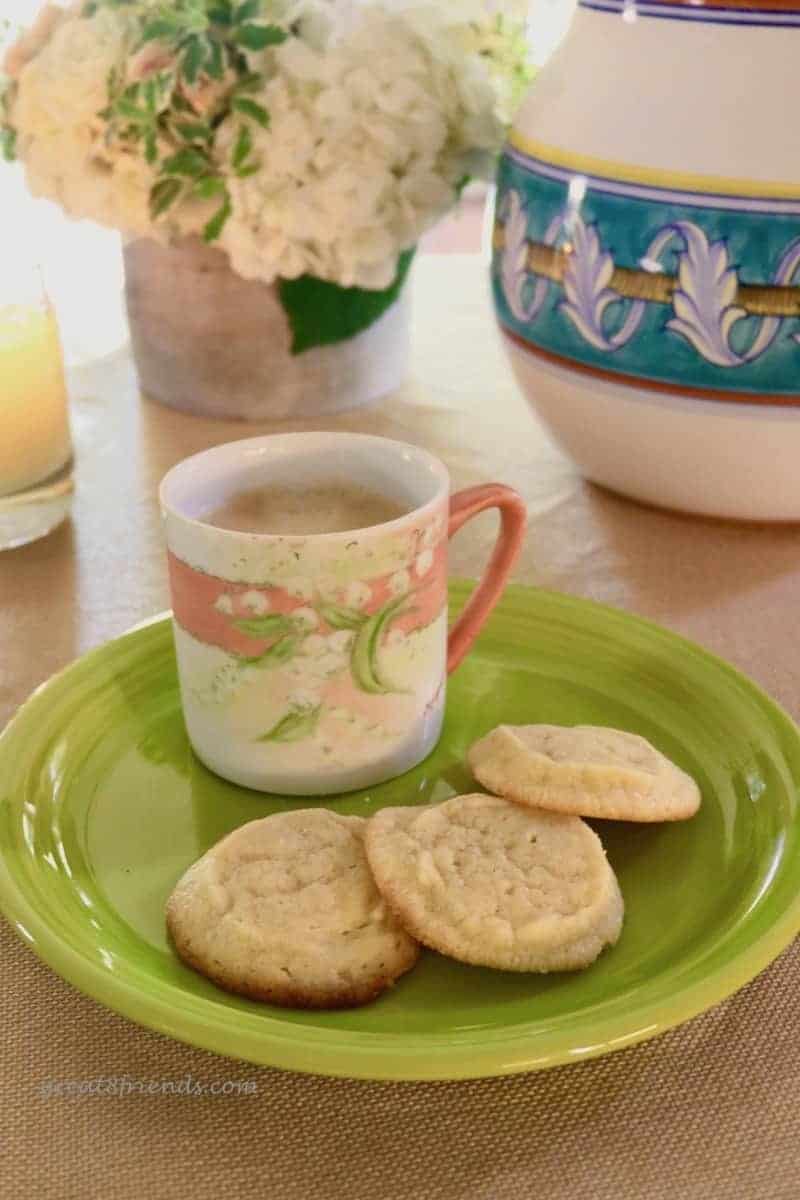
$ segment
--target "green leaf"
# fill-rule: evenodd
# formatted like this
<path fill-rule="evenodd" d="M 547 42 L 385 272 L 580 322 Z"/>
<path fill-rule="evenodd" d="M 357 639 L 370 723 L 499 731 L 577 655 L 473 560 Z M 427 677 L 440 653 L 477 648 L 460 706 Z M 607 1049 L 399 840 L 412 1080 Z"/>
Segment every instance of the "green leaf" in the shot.
<path fill-rule="evenodd" d="M 328 626 L 335 630 L 358 630 L 368 621 L 368 616 L 354 609 L 332 604 L 319 606 L 319 614 Z"/>
<path fill-rule="evenodd" d="M 263 75 L 256 72 L 248 72 L 240 77 L 234 88 L 235 93 L 260 91 L 264 85 L 265 79 Z"/>
<path fill-rule="evenodd" d="M 139 41 L 143 44 L 154 40 L 169 39 L 174 37 L 179 31 L 179 27 L 176 22 L 167 18 L 159 18 L 148 23 L 143 30 Z"/>
<path fill-rule="evenodd" d="M 180 122 L 175 125 L 176 132 L 187 142 L 209 142 L 213 136 L 213 132 L 209 126 L 201 122 Z"/>
<path fill-rule="evenodd" d="M 155 220 L 173 204 L 182 190 L 182 183 L 177 179 L 162 179 L 154 185 L 150 193 L 150 216 Z"/>
<path fill-rule="evenodd" d="M 217 80 L 222 80 L 225 72 L 225 67 L 222 44 L 218 41 L 214 39 L 210 39 L 209 44 L 209 50 L 205 68 L 206 72 L 210 78 Z"/>
<path fill-rule="evenodd" d="M 261 0 L 244 0 L 235 10 L 233 18 L 235 24 L 240 24 L 249 20 L 259 15 L 262 7 Z"/>
<path fill-rule="evenodd" d="M 9 128 L 4 128 L 0 130 L 0 152 L 4 160 L 9 163 L 15 161 L 16 157 L 16 152 L 17 132 Z"/>
<path fill-rule="evenodd" d="M 208 27 L 209 22 L 206 10 L 207 0 L 168 0 L 164 6 L 170 14 L 172 10 L 178 9 L 177 16 L 183 31 L 193 33 L 203 33 Z M 134 0 L 134 3 L 140 3 L 142 0 Z"/>
<path fill-rule="evenodd" d="M 279 26 L 271 25 L 243 24 L 233 33 L 233 40 L 239 45 L 246 49 L 253 51 L 258 51 L 268 47 L 280 45 L 288 39 L 288 33 Z"/>
<path fill-rule="evenodd" d="M 234 96 L 231 102 L 231 108 L 236 111 L 254 120 L 265 129 L 270 125 L 270 115 L 266 109 L 260 104 L 250 98 L 239 96 Z"/>
<path fill-rule="evenodd" d="M 259 161 L 236 169 L 236 174 L 238 178 L 248 178 L 258 173 L 261 169 L 261 163 Z"/>
<path fill-rule="evenodd" d="M 320 717 L 322 705 L 310 706 L 293 708 L 264 735 L 258 741 L 263 742 L 278 742 L 291 743 L 303 740 L 310 736 L 314 733 Z"/>
<path fill-rule="evenodd" d="M 252 149 L 252 135 L 248 126 L 242 125 L 239 130 L 236 142 L 233 149 L 231 160 L 234 168 L 238 168 L 244 165 Z"/>
<path fill-rule="evenodd" d="M 189 84 L 193 85 L 196 81 L 205 58 L 205 48 L 200 38 L 194 35 L 186 40 L 186 48 L 182 57 L 182 68 L 183 76 Z"/>
<path fill-rule="evenodd" d="M 384 681 L 381 677 L 377 658 L 382 636 L 391 621 L 407 601 L 407 596 L 401 596 L 391 601 L 364 623 L 358 633 L 351 652 L 351 667 L 354 680 L 360 689 L 371 694 L 385 694 L 396 690 Z"/>
<path fill-rule="evenodd" d="M 203 238 L 206 243 L 211 243 L 219 237 L 224 227 L 232 212 L 232 207 L 229 194 L 226 191 L 224 200 L 220 207 L 215 214 L 208 222 L 204 228 L 203 233 Z"/>
<path fill-rule="evenodd" d="M 253 638 L 268 639 L 294 631 L 294 624 L 290 618 L 283 614 L 269 614 L 264 616 L 237 620 L 233 623 L 236 629 Z"/>
<path fill-rule="evenodd" d="M 114 111 L 115 115 L 122 117 L 132 124 L 146 125 L 152 121 L 152 115 L 145 110 L 140 108 L 134 103 L 126 98 L 122 97 L 114 103 Z"/>
<path fill-rule="evenodd" d="M 209 167 L 209 159 L 200 151 L 190 147 L 185 147 L 166 159 L 162 164 L 161 170 L 162 174 L 182 176 L 193 178 L 197 178 L 205 174 Z"/>
<path fill-rule="evenodd" d="M 279 666 L 291 660 L 297 652 L 301 643 L 301 639 L 295 636 L 287 635 L 276 642 L 262 654 L 254 657 L 245 659 L 246 665 L 262 668 Z"/>
<path fill-rule="evenodd" d="M 226 191 L 226 184 L 224 178 L 217 176 L 207 176 L 196 181 L 191 188 L 191 195 L 195 198 L 203 200 L 210 199 L 222 194 Z"/>
<path fill-rule="evenodd" d="M 144 137 L 145 153 L 145 158 L 147 163 L 152 166 L 158 161 L 158 149 L 156 132 L 154 128 L 150 128 L 145 131 Z"/>
<path fill-rule="evenodd" d="M 213 7 L 209 9 L 207 15 L 210 22 L 226 27 L 230 26 L 233 22 L 232 7 L 229 0 L 217 0 Z"/>
<path fill-rule="evenodd" d="M 294 280 L 281 280 L 279 286 L 280 298 L 293 333 L 292 353 L 296 355 L 316 346 L 334 344 L 350 339 L 376 322 L 396 301 L 406 280 L 415 252 L 413 248 L 400 255 L 396 279 L 390 287 L 380 292 L 357 288 L 346 288 L 306 275 Z"/>
<path fill-rule="evenodd" d="M 154 81 L 156 85 L 158 96 L 158 103 L 160 107 L 164 106 L 166 102 L 171 100 L 176 81 L 174 72 L 170 70 L 166 70 L 158 73 L 155 77 Z"/>
<path fill-rule="evenodd" d="M 143 96 L 147 110 L 152 115 L 156 114 L 157 108 L 158 94 L 156 82 L 152 77 L 145 82 L 143 90 Z"/>
<path fill-rule="evenodd" d="M 177 112 L 194 115 L 194 110 L 192 106 L 179 92 L 175 92 L 172 98 L 172 107 Z"/>

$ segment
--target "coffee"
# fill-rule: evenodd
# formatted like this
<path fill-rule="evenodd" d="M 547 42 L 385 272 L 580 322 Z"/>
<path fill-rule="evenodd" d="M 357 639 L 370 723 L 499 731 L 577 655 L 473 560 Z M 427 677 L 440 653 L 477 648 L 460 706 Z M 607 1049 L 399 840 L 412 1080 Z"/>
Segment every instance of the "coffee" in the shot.
<path fill-rule="evenodd" d="M 343 532 L 367 528 L 395 520 L 410 511 L 410 507 L 366 487 L 352 483 L 331 483 L 304 487 L 273 484 L 238 493 L 217 508 L 203 515 L 203 522 L 221 529 L 248 533 L 296 536 Z"/>

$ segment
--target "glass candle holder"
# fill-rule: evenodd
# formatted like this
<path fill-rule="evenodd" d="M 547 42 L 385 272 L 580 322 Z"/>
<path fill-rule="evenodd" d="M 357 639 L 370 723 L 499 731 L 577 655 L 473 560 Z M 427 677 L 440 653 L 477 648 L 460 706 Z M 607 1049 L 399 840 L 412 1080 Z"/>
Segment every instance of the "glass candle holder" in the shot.
<path fill-rule="evenodd" d="M 21 546 L 46 535 L 63 521 L 70 511 L 73 488 L 72 452 L 63 357 L 56 319 L 35 264 L 23 253 L 6 245 L 2 247 L 5 258 L 0 276 L 0 550 Z"/>

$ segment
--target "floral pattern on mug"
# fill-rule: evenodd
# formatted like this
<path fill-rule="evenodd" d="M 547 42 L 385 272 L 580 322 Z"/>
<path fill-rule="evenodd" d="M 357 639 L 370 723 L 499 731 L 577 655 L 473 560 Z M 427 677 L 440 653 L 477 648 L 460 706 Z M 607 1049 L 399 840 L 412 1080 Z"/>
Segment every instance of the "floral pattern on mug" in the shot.
<path fill-rule="evenodd" d="M 324 577 L 258 584 L 230 582 L 199 571 L 170 553 L 169 566 L 176 624 L 193 639 L 226 652 L 224 661 L 214 672 L 207 686 L 194 692 L 193 701 L 205 707 L 228 703 L 239 689 L 253 685 L 255 674 L 269 671 L 274 718 L 253 741 L 293 744 L 326 734 L 334 744 L 366 736 L 376 741 L 396 734 L 395 723 L 407 705 L 391 702 L 414 695 L 422 640 L 417 636 L 446 618 L 446 541 L 436 541 L 427 529 L 419 532 L 408 567 L 371 579 L 342 582 Z"/>

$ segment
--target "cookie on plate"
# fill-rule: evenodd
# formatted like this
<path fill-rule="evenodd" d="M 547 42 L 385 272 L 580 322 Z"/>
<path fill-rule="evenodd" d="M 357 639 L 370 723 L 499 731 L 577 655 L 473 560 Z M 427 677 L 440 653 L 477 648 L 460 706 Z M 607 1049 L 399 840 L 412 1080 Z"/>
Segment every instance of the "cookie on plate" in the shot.
<path fill-rule="evenodd" d="M 604 948 L 618 940 L 625 909 L 617 881 L 597 835 L 577 817 L 527 809 L 496 797 L 467 794 L 430 807 L 382 809 L 369 821 L 365 839 L 367 855 L 379 889 L 403 926 L 422 943 L 462 962 L 514 971 L 544 972 L 579 969 L 592 963 Z"/>
<path fill-rule="evenodd" d="M 527 806 L 583 816 L 641 822 L 675 821 L 692 817 L 700 807 L 701 796 L 696 782 L 640 736 L 614 729 L 589 726 L 501 725 L 473 745 L 468 752 L 468 761 L 477 780 L 491 792 Z"/>
<path fill-rule="evenodd" d="M 395 921 L 376 888 L 364 854 L 364 820 L 315 809 L 282 813 L 247 824 L 224 838 L 186 872 L 167 901 L 167 925 L 177 952 L 188 965 L 231 992 L 280 1005 L 307 1008 L 342 1008 L 370 1002 L 416 964 L 420 947 Z"/>

